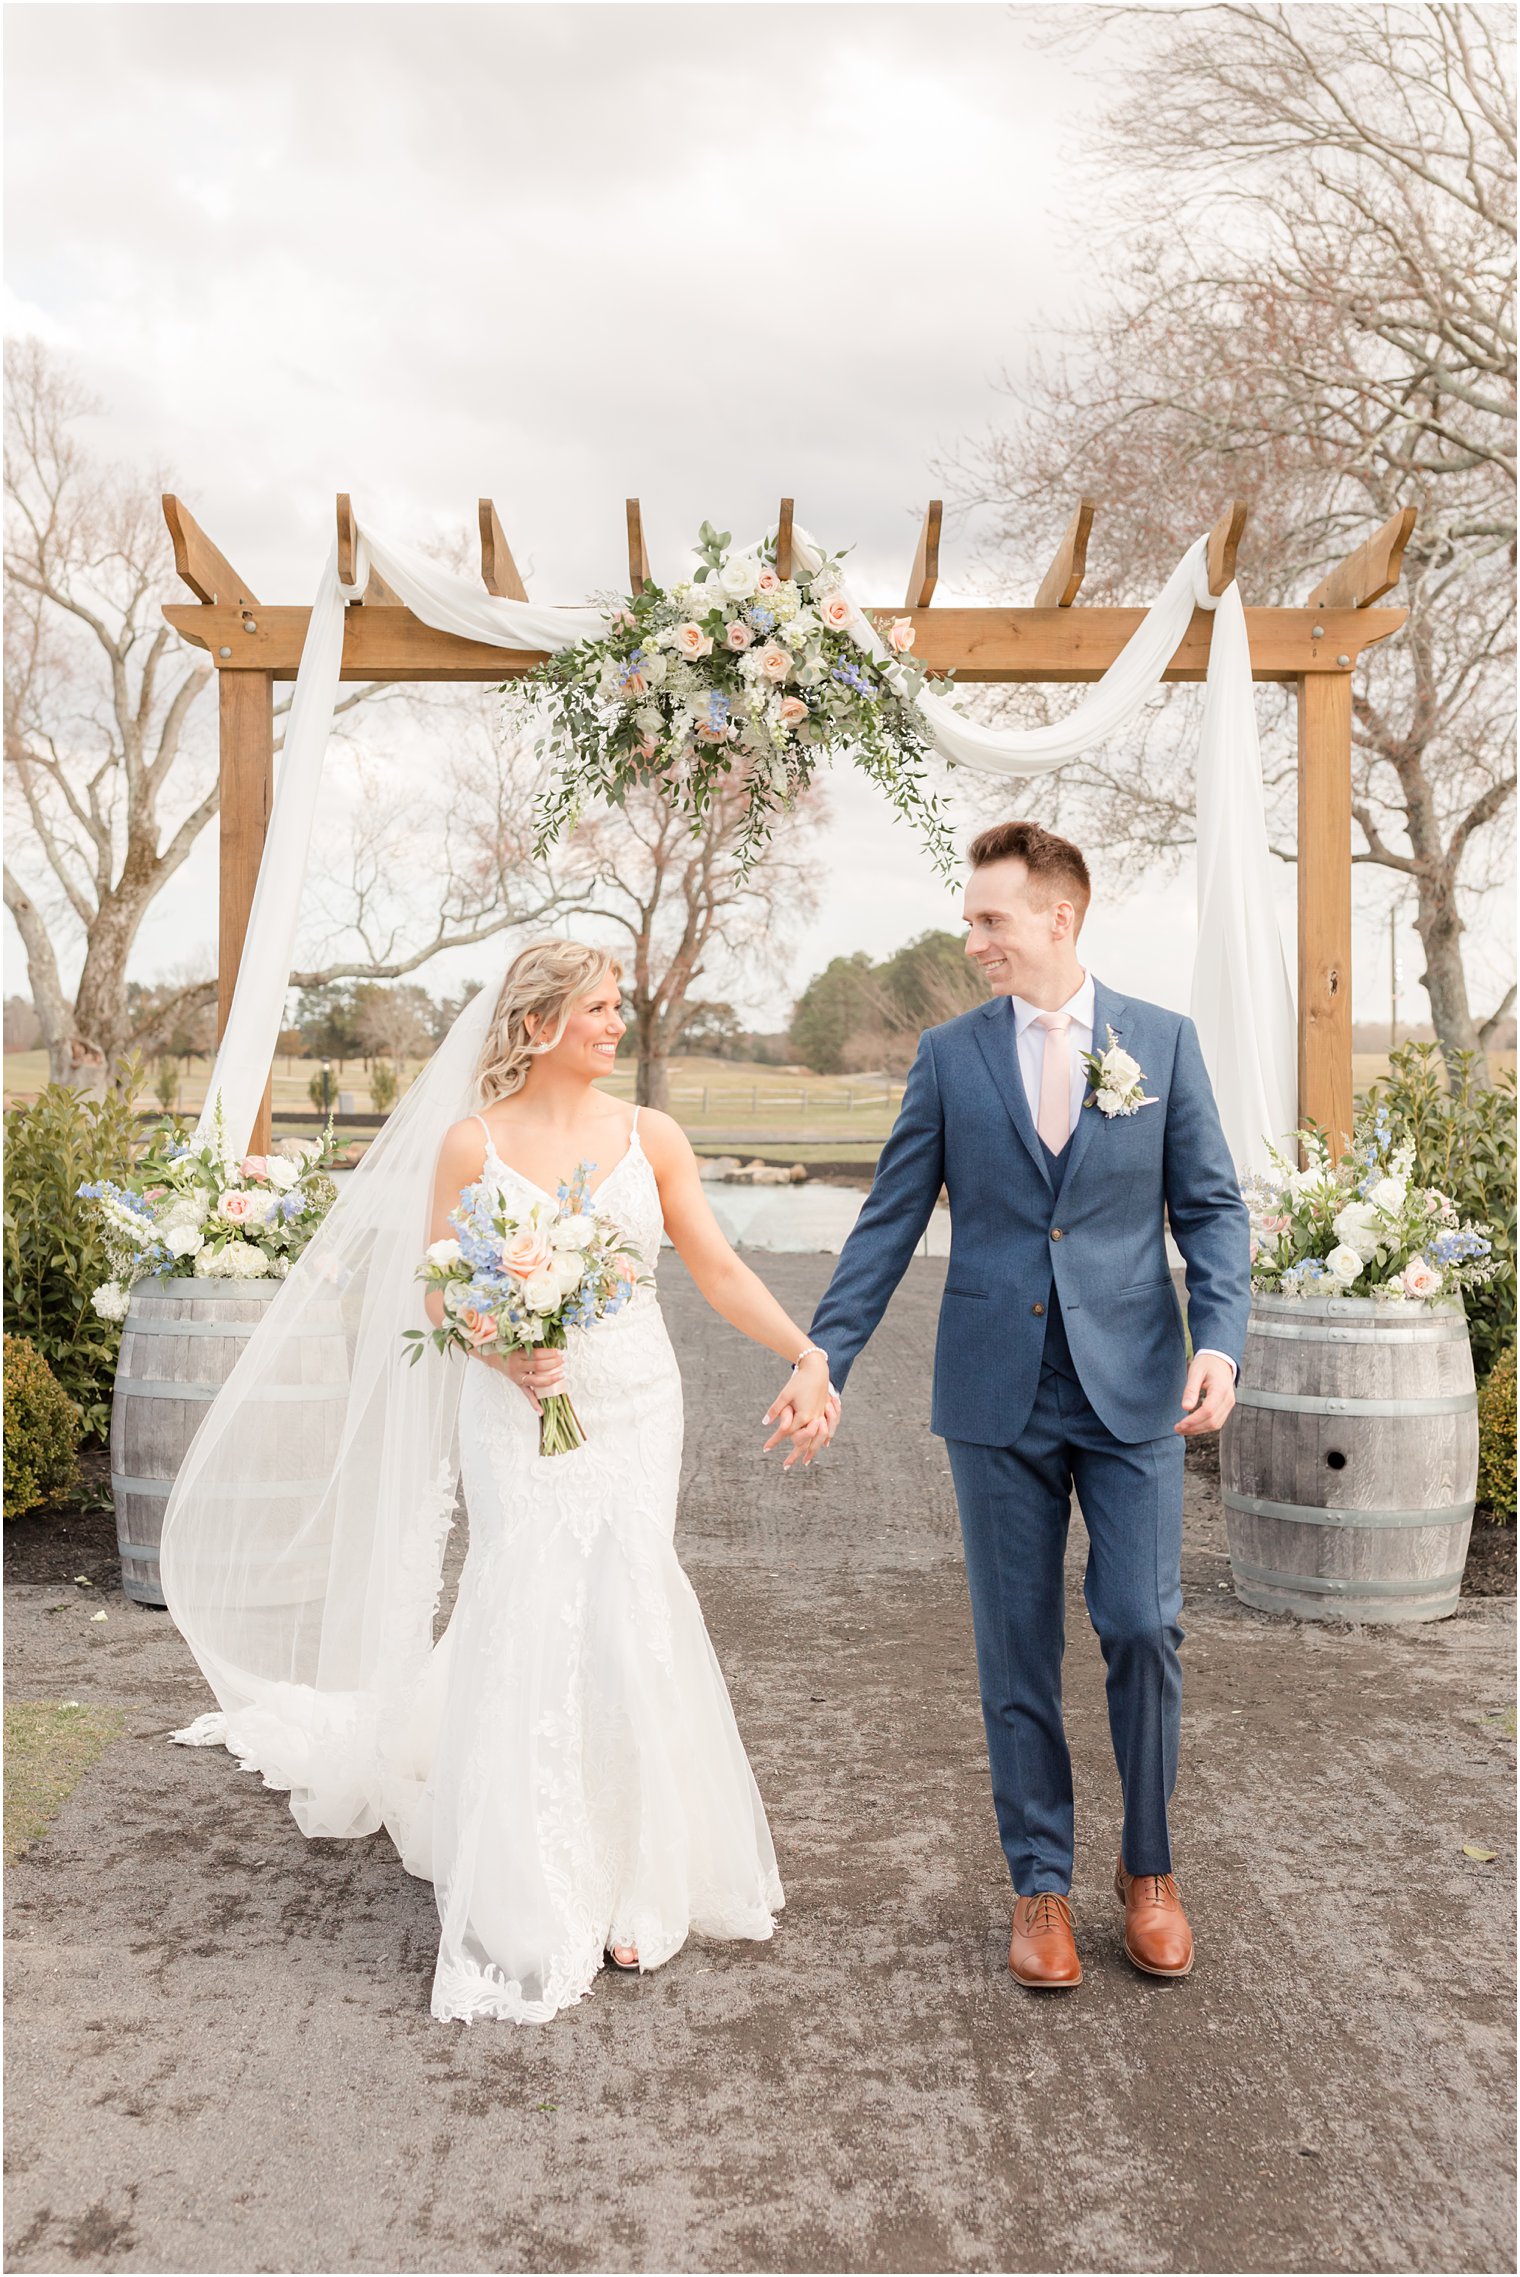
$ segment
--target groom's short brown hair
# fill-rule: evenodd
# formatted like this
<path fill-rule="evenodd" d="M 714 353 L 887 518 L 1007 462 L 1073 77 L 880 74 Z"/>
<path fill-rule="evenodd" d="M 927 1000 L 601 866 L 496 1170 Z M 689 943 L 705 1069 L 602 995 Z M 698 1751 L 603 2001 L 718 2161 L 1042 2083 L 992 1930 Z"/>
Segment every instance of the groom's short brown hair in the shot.
<path fill-rule="evenodd" d="M 1069 897 L 1075 906 L 1079 925 L 1092 898 L 1090 875 L 1082 852 L 1072 843 L 1029 820 L 1012 820 L 984 830 L 970 844 L 969 857 L 973 870 L 997 861 L 1013 858 L 1023 862 L 1031 882 L 1052 891 L 1052 898 Z"/>

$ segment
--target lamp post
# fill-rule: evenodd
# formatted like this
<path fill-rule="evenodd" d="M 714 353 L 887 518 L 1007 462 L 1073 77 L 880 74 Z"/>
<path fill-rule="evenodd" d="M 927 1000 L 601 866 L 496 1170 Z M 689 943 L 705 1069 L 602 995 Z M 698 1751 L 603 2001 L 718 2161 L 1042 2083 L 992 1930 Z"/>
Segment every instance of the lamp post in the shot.
<path fill-rule="evenodd" d="M 329 1059 L 324 1057 L 321 1064 L 322 1074 L 322 1099 L 324 1118 L 331 1112 L 331 1064 Z"/>

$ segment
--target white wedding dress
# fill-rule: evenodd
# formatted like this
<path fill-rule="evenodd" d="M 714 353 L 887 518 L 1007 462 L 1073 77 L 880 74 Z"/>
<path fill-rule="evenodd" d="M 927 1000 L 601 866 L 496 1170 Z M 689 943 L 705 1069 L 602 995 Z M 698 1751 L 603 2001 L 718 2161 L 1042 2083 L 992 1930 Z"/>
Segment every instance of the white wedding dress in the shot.
<path fill-rule="evenodd" d="M 544 2021 L 591 1990 L 609 1944 L 636 1944 L 643 1970 L 667 1961 L 693 1932 L 723 1939 L 768 1939 L 783 1898 L 767 1821 L 699 1606 L 672 1547 L 684 1426 L 680 1374 L 651 1281 L 614 1318 L 571 1333 L 565 1379 L 588 1439 L 570 1454 L 540 1457 L 537 1418 L 521 1391 L 500 1372 L 467 1360 L 457 1428 L 470 1538 L 454 1611 L 430 1663 L 420 1753 L 427 1772 L 402 1855 L 409 1870 L 434 1881 L 442 1930 L 431 2004 L 438 2018 Z M 593 1194 L 598 1207 L 617 1220 L 653 1274 L 663 1225 L 655 1176 L 638 1137 L 636 1113 L 627 1152 Z M 537 1200 L 550 1198 L 498 1156 L 488 1132 L 484 1179 Z"/>

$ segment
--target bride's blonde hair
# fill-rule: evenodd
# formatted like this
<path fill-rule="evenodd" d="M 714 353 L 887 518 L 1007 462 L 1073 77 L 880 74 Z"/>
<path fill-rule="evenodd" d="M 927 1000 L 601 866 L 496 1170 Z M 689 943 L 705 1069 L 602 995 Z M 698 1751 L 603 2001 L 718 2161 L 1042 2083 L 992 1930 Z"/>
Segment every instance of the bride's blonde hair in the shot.
<path fill-rule="evenodd" d="M 533 1058 L 558 1043 L 573 1006 L 608 976 L 620 980 L 623 968 L 607 951 L 576 941 L 550 939 L 531 944 L 514 959 L 503 979 L 493 1018 L 476 1067 L 476 1089 L 482 1107 L 520 1091 Z M 530 1018 L 537 1024 L 537 1037 L 528 1028 Z"/>

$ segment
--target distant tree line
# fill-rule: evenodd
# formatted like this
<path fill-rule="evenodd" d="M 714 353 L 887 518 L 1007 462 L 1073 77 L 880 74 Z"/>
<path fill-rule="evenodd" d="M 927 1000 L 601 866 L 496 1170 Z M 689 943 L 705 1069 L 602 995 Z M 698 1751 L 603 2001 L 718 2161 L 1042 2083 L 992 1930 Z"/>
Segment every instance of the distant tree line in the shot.
<path fill-rule="evenodd" d="M 888 958 L 875 963 L 864 951 L 836 958 L 805 987 L 795 1006 L 789 1034 L 794 1057 L 819 1073 L 835 1074 L 872 1071 L 901 1075 L 913 1057 L 922 1030 L 958 1015 L 984 999 L 986 989 L 965 956 L 962 937 L 940 929 L 924 932 Z"/>

